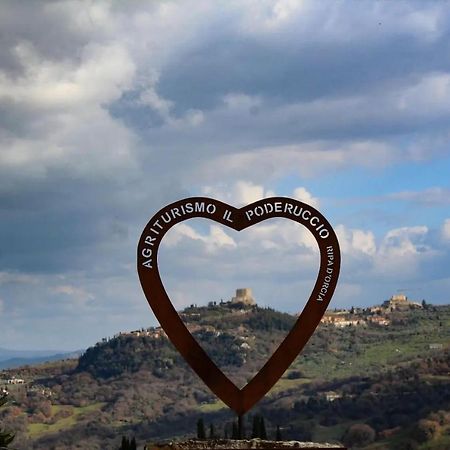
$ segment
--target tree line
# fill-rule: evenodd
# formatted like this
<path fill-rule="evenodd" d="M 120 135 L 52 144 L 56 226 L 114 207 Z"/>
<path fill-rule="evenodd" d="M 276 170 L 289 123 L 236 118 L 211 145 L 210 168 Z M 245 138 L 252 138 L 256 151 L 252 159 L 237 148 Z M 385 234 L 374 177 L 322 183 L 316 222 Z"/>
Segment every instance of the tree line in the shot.
<path fill-rule="evenodd" d="M 217 439 L 221 438 L 234 440 L 241 439 L 248 437 L 252 439 L 257 438 L 264 440 L 268 439 L 264 417 L 258 414 L 254 414 L 252 417 L 251 432 L 247 437 L 245 422 L 241 431 L 242 435 L 240 437 L 239 427 L 237 421 L 225 424 L 222 435 L 219 433 L 213 423 L 210 423 L 209 427 L 209 431 L 207 434 L 205 423 L 202 417 L 197 420 L 197 427 L 196 434 L 198 439 Z M 283 440 L 280 427 L 278 424 L 273 434 L 274 440 L 279 441 Z"/>

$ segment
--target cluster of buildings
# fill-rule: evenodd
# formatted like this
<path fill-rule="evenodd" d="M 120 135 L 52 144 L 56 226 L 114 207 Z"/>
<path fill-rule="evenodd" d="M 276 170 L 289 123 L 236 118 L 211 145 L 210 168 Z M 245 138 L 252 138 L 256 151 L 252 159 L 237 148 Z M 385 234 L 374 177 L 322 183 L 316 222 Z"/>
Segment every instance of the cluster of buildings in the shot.
<path fill-rule="evenodd" d="M 167 336 L 165 332 L 161 327 L 150 327 L 146 329 L 143 328 L 138 330 L 129 331 L 125 332 L 120 332 L 114 335 L 112 339 L 123 336 L 144 337 L 150 337 L 156 339 Z M 102 342 L 106 342 L 109 340 L 103 337 Z"/>
<path fill-rule="evenodd" d="M 372 323 L 376 325 L 382 326 L 386 326 L 391 323 L 390 319 L 384 317 L 376 316 L 369 316 L 365 318 L 354 318 L 353 319 L 354 315 L 347 311 L 343 313 L 333 313 L 335 312 L 326 313 L 321 320 L 322 323 L 331 324 L 338 328 L 343 328 L 349 326 L 367 326 L 368 323 Z"/>
<path fill-rule="evenodd" d="M 0 378 L 0 395 L 8 395 L 12 387 L 16 385 L 24 385 L 26 384 L 24 379 L 15 377 L 16 376 L 12 376 L 8 378 Z"/>
<path fill-rule="evenodd" d="M 333 325 L 338 328 L 343 328 L 349 326 L 368 326 L 369 324 L 381 326 L 387 326 L 391 324 L 390 312 L 399 311 L 407 311 L 413 309 L 422 309 L 423 307 L 421 303 L 410 301 L 405 294 L 397 294 L 382 303 L 383 304 L 365 308 L 352 308 L 349 310 L 343 309 L 331 311 L 327 311 L 321 319 L 321 323 Z M 244 307 L 257 306 L 251 288 L 239 288 L 233 297 L 228 301 L 220 301 L 219 306 L 243 307 L 236 312 L 246 313 L 250 310 Z M 150 327 L 150 328 L 118 333 L 113 337 L 116 338 L 121 336 L 146 337 L 157 339 L 167 336 L 162 327 Z M 216 332 L 215 328 L 210 326 L 197 324 L 191 322 L 186 325 L 190 332 L 204 331 L 208 332 Z M 187 311 L 180 313 L 181 318 L 188 320 L 200 316 L 200 312 Z M 216 302 L 210 302 L 209 307 L 217 306 Z M 106 337 L 103 341 L 107 341 Z"/>
<path fill-rule="evenodd" d="M 338 328 L 350 326 L 366 326 L 372 324 L 382 326 L 386 326 L 390 325 L 391 321 L 389 317 L 390 313 L 397 311 L 408 311 L 412 309 L 422 309 L 423 307 L 421 303 L 408 300 L 407 296 L 403 294 L 394 295 L 389 299 L 385 301 L 380 305 L 375 306 L 364 309 L 362 308 L 352 308 L 349 310 L 344 309 L 332 311 L 327 311 L 321 319 L 321 323 L 331 324 Z"/>
<path fill-rule="evenodd" d="M 17 377 L 13 376 L 10 378 L 0 380 L 0 384 L 10 385 L 25 384 L 25 380 L 20 378 L 15 378 Z"/>
<path fill-rule="evenodd" d="M 25 389 L 26 392 L 34 392 L 49 398 L 54 394 L 51 389 L 43 385 L 33 383 L 29 381 L 27 383 L 24 379 L 14 376 L 10 376 L 12 377 L 0 379 L 0 394 L 8 395 L 12 392 L 17 392 L 16 386 L 20 389 Z M 23 385 L 23 388 L 19 388 L 18 386 Z"/>

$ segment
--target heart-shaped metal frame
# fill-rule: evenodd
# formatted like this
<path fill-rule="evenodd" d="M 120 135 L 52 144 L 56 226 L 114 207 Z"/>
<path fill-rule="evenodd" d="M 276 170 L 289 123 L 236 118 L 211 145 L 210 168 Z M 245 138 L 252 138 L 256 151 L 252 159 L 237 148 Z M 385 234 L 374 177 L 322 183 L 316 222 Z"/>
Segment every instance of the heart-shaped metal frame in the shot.
<path fill-rule="evenodd" d="M 333 295 L 338 279 L 340 268 L 340 252 L 338 240 L 330 224 L 320 212 L 305 203 L 286 197 L 274 197 L 261 200 L 241 208 L 236 208 L 217 200 L 204 197 L 193 197 L 178 201 L 163 208 L 148 222 L 142 234 L 138 245 L 137 262 L 138 275 L 147 300 L 155 315 L 171 341 L 192 368 L 203 381 L 219 398 L 239 415 L 244 414 L 270 390 L 288 368 L 304 347 L 318 325 Z M 281 217 L 296 221 L 309 229 L 317 241 L 320 252 L 320 266 L 317 279 L 308 301 L 295 324 L 284 340 L 262 368 L 246 386 L 240 389 L 221 371 L 197 342 L 188 330 L 170 301 L 161 279 L 157 263 L 158 248 L 163 237 L 171 227 L 182 221 L 198 217 L 209 219 L 236 230 L 240 231 L 269 218 Z"/>

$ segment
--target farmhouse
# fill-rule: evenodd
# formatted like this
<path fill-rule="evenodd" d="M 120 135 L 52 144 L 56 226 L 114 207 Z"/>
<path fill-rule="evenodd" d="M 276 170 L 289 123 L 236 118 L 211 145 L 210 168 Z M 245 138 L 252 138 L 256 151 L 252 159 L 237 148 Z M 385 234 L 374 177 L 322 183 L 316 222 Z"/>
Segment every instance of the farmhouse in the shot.
<path fill-rule="evenodd" d="M 12 378 L 6 380 L 6 384 L 15 384 L 13 385 L 20 384 L 25 384 L 25 380 L 20 378 L 17 378 L 13 376 Z"/>

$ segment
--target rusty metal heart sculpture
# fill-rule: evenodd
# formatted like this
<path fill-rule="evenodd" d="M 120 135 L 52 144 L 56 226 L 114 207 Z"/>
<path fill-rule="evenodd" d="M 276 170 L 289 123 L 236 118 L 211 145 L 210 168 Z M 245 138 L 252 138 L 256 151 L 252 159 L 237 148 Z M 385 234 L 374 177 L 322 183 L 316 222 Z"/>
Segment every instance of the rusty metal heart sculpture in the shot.
<path fill-rule="evenodd" d="M 241 208 L 235 208 L 218 200 L 202 197 L 194 197 L 181 200 L 165 207 L 155 214 L 146 226 L 139 241 L 137 255 L 137 266 L 139 278 L 144 292 L 149 304 L 158 320 L 172 342 L 191 367 L 209 388 L 226 404 L 240 416 L 246 412 L 271 389 L 302 350 L 318 325 L 333 295 L 338 279 L 340 268 L 340 252 L 338 240 L 330 224 L 321 213 L 312 207 L 297 200 L 285 197 L 274 197 L 261 200 Z M 239 232 L 268 218 L 283 217 L 304 225 L 314 235 L 320 251 L 320 265 L 318 276 L 308 301 L 293 327 L 284 340 L 262 368 L 247 385 L 240 389 L 219 369 L 190 333 L 174 308 L 162 283 L 157 264 L 158 249 L 163 237 L 171 227 L 180 222 L 193 218 L 207 218 Z"/>

